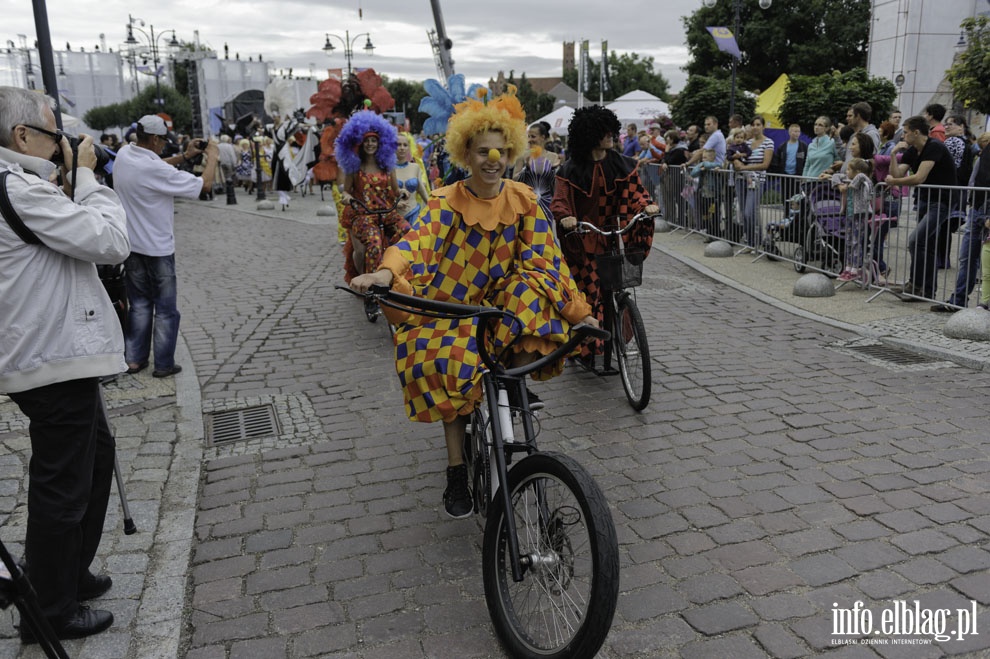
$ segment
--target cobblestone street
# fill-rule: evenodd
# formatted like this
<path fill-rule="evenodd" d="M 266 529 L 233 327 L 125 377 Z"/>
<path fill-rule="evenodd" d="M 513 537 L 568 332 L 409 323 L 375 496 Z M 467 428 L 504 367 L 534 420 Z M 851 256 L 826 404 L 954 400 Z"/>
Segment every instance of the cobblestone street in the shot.
<path fill-rule="evenodd" d="M 920 645 L 837 645 L 865 634 L 833 635 L 834 609 L 870 609 L 877 624 L 894 600 L 919 601 L 921 608 L 976 609 L 979 623 L 990 617 L 990 442 L 986 428 L 990 374 L 942 361 L 900 365 L 862 354 L 863 337 L 753 299 L 656 250 L 648 261 L 639 293 L 654 358 L 653 397 L 644 413 L 631 411 L 617 378 L 601 379 L 572 367 L 556 380 L 531 385 L 547 404 L 541 415 L 541 448 L 571 454 L 593 474 L 609 500 L 620 541 L 621 589 L 616 618 L 600 657 L 875 657 L 989 656 L 990 632 L 931 642 L 932 635 L 876 634 L 874 641 L 921 638 Z M 282 214 L 238 213 L 215 201 L 213 205 L 182 204 L 176 223 L 182 334 L 196 379 L 203 414 L 270 403 L 279 422 L 278 436 L 201 448 L 203 457 L 178 653 L 188 659 L 309 657 L 404 658 L 502 657 L 485 607 L 481 571 L 481 527 L 477 519 L 450 521 L 440 511 L 445 456 L 441 426 L 407 422 L 384 323 L 368 324 L 358 300 L 333 288 L 343 278 L 336 228 L 297 206 Z M 70 645 L 88 656 L 143 656 L 126 650 L 96 653 L 94 640 Z M 23 431 L 11 427 L 0 439 L 24 454 Z M 176 414 L 160 430 L 201 421 Z M 116 636 L 140 635 L 127 617 Z M 4 457 L 5 475 L 24 467 Z M 0 640 L 0 655 L 17 644 Z M 145 418 L 173 409 L 143 410 Z M 5 503 L 23 495 L 4 491 Z"/>

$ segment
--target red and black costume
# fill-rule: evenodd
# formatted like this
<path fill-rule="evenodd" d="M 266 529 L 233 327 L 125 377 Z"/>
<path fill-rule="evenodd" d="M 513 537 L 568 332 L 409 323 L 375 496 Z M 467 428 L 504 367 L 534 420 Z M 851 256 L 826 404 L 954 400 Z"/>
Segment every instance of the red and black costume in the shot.
<path fill-rule="evenodd" d="M 551 211 L 556 219 L 563 253 L 579 289 L 584 292 L 596 318 L 603 321 L 603 307 L 599 292 L 600 288 L 595 256 L 605 251 L 606 239 L 596 234 L 575 235 L 560 226 L 560 220 L 569 216 L 600 227 L 616 224 L 645 209 L 651 202 L 649 195 L 640 182 L 635 161 L 613 150 L 608 150 L 604 159 L 599 161 L 570 159 L 561 166 L 557 173 L 555 194 L 551 204 Z M 644 258 L 648 255 L 652 242 L 654 229 L 652 222 L 641 222 L 623 236 L 626 248 L 641 251 Z M 592 354 L 588 344 L 582 346 L 582 357 Z M 596 342 L 595 353 L 601 353 L 601 342 Z"/>

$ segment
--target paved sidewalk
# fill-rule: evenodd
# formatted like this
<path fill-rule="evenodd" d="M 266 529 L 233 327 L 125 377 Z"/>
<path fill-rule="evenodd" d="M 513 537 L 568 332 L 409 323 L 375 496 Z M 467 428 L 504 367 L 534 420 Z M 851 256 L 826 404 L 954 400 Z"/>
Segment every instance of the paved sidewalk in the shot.
<path fill-rule="evenodd" d="M 793 657 L 829 651 L 825 614 L 834 598 L 844 604 L 918 595 L 928 604 L 989 603 L 990 459 L 985 429 L 988 345 L 945 339 L 939 330 L 946 316 L 882 297 L 870 304 L 855 290 L 814 301 L 790 296 L 789 264 L 750 263 L 752 258 L 704 259 L 698 240 L 675 233 L 659 236 L 641 296 L 658 370 L 653 403 L 642 416 L 628 411 L 619 384 L 572 372 L 538 387 L 550 410 L 542 422 L 546 448 L 571 451 L 596 477 L 613 505 L 623 559 L 620 607 L 602 657 Z M 476 521 L 450 522 L 437 513 L 443 458 L 435 427 L 404 422 L 384 327 L 366 323 L 358 305 L 333 289 L 341 269 L 333 217 L 318 217 L 319 195 L 294 200 L 289 210 L 259 211 L 243 193 L 237 203 L 180 204 L 177 233 L 183 327 L 176 361 L 185 369 L 172 380 L 123 375 L 105 389 L 137 535 L 123 535 L 120 508 L 113 499 L 97 566 L 114 576 L 114 589 L 95 605 L 113 611 L 117 621 L 108 633 L 65 644 L 72 657 L 225 659 L 237 657 L 502 657 L 489 625 L 480 580 L 480 533 Z M 0 536 L 16 556 L 24 533 L 28 445 L 24 419 L 0 397 Z M 211 447 L 204 443 L 204 414 L 271 404 L 280 423 L 278 435 Z M 848 347 L 879 338 L 947 361 L 899 370 L 855 359 Z M 862 645 L 833 651 L 833 656 L 988 656 L 990 635 L 900 652 Z M 15 614 L 0 614 L 0 657 L 40 658 L 38 647 L 21 648 L 12 626 Z"/>

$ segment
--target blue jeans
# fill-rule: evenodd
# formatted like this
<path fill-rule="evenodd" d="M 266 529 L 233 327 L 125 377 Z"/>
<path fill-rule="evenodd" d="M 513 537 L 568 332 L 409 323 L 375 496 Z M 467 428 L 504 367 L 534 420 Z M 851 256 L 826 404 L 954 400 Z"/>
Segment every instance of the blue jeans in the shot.
<path fill-rule="evenodd" d="M 762 193 L 762 184 L 759 180 L 755 182 L 755 187 L 749 187 L 746 181 L 737 179 L 735 187 L 742 221 L 742 229 L 746 236 L 746 244 L 750 247 L 758 247 L 762 241 L 762 230 L 759 211 Z"/>
<path fill-rule="evenodd" d="M 177 294 L 174 254 L 160 257 L 153 257 L 132 252 L 125 263 L 126 287 L 129 305 L 125 342 L 125 357 L 128 364 L 143 364 L 148 362 L 153 330 L 154 342 L 154 362 L 156 370 L 166 370 L 174 367 L 174 354 L 177 341 L 180 317 L 176 304 Z"/>
<path fill-rule="evenodd" d="M 973 291 L 981 264 L 980 256 L 982 247 L 981 240 L 984 230 L 984 224 L 987 208 L 974 208 L 970 210 L 969 217 L 959 249 L 958 268 L 955 290 L 948 303 L 962 307 L 967 306 L 968 295 Z M 990 286 L 990 282 L 986 282 L 985 286 Z"/>

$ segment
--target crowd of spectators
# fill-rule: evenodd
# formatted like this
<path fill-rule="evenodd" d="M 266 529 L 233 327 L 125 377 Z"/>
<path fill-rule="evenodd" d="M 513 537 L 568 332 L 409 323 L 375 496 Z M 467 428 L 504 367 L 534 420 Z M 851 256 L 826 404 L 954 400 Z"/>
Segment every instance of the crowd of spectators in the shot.
<path fill-rule="evenodd" d="M 988 242 L 986 195 L 972 194 L 962 188 L 987 186 L 986 146 L 990 133 L 976 139 L 963 115 L 938 104 L 929 104 L 921 115 L 903 120 L 897 107 L 879 123 L 868 102 L 850 105 L 842 122 L 822 115 L 814 120 L 812 138 L 803 137 L 799 124 L 788 126 L 786 141 L 776 142 L 765 133 L 765 119 L 757 114 L 746 123 L 738 114 L 730 118 L 728 130 L 723 133 L 715 116 L 705 117 L 702 132 L 694 125 L 666 131 L 663 149 L 656 153 L 645 148 L 649 133 L 628 126 L 621 149 L 637 158 L 650 192 L 660 201 L 669 222 L 697 228 L 708 235 L 708 241 L 725 238 L 750 250 L 759 249 L 763 241 L 761 211 L 769 189 L 786 211 L 789 200 L 803 198 L 812 185 L 828 184 L 841 199 L 843 210 L 841 231 L 846 240 L 839 279 L 859 279 L 868 255 L 876 264 L 872 282 L 896 288 L 906 301 L 935 299 L 937 271 L 951 267 L 952 235 L 961 230 L 957 283 L 946 302 L 932 305 L 932 311 L 952 311 L 965 306 L 979 279 L 981 247 Z M 886 236 L 908 209 L 917 211 L 917 224 L 910 233 L 907 246 L 912 265 L 906 283 L 896 286 L 887 280 Z M 882 223 L 869 223 L 875 215 L 885 218 Z"/>

